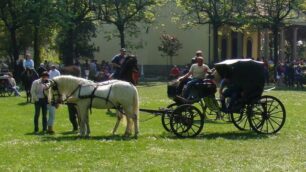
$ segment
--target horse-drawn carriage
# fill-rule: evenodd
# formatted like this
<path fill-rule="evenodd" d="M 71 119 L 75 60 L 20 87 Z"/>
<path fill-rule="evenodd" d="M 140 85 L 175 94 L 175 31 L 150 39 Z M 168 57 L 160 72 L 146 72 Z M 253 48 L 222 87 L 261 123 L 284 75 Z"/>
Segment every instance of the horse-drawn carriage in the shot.
<path fill-rule="evenodd" d="M 209 79 L 197 84 L 192 90 L 192 99 L 188 100 L 181 98 L 177 99 L 175 87 L 168 86 L 168 96 L 174 99 L 175 103 L 171 104 L 166 109 L 157 110 L 139 109 L 142 111 L 151 113 L 161 115 L 162 119 L 162 123 L 165 129 L 172 132 L 179 137 L 193 137 L 198 135 L 203 128 L 205 119 L 210 115 L 215 115 L 218 117 L 225 117 L 235 125 L 239 130 L 247 130 L 251 129 L 257 133 L 270 134 L 277 133 L 284 125 L 286 117 L 286 112 L 283 104 L 276 98 L 272 96 L 262 95 L 264 88 L 264 73 L 263 64 L 257 61 L 246 59 L 238 59 L 234 60 L 227 60 L 215 65 L 216 70 L 221 79 L 230 81 L 226 89 L 231 90 L 231 94 L 224 97 L 223 104 L 215 98 L 216 89 L 216 85 L 214 81 Z"/>
<path fill-rule="evenodd" d="M 262 95 L 264 88 L 264 71 L 263 64 L 254 60 L 244 59 L 238 59 L 234 60 L 227 60 L 215 65 L 217 73 L 222 80 L 227 80 L 227 95 L 222 92 L 223 96 L 222 101 L 217 100 L 215 96 L 217 89 L 215 81 L 211 79 L 206 79 L 192 87 L 190 99 L 178 98 L 175 87 L 168 87 L 168 96 L 173 98 L 174 102 L 167 107 L 158 110 L 146 109 L 139 109 L 138 98 L 138 93 L 136 87 L 129 83 L 115 80 L 96 84 L 90 81 L 75 77 L 69 76 L 60 76 L 53 79 L 49 82 L 47 93 L 55 103 L 72 103 L 77 107 L 80 120 L 80 132 L 81 136 L 89 135 L 90 131 L 88 119 L 88 111 L 91 107 L 100 108 L 114 108 L 126 115 L 129 118 L 133 120 L 136 138 L 138 133 L 138 110 L 157 115 L 161 115 L 162 123 L 166 130 L 172 132 L 179 137 L 193 137 L 198 135 L 202 130 L 204 126 L 204 121 L 211 115 L 228 119 L 240 130 L 252 130 L 258 133 L 269 134 L 277 133 L 283 127 L 286 117 L 286 112 L 283 104 L 276 98 L 272 96 Z M 127 120 L 126 136 L 131 133 L 131 120 Z M 115 132 L 122 117 L 119 114 L 113 133 Z M 86 90 L 86 96 L 80 96 L 83 89 Z"/>

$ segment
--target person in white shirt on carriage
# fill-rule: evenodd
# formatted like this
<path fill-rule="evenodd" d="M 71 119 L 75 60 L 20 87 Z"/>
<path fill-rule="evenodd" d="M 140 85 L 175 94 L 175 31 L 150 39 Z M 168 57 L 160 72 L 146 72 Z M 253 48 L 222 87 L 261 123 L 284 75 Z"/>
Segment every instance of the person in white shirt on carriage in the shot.
<path fill-rule="evenodd" d="M 183 90 L 182 95 L 185 98 L 189 98 L 190 90 L 193 85 L 205 79 L 207 73 L 211 71 L 210 70 L 209 67 L 205 64 L 203 63 L 204 59 L 204 58 L 200 56 L 196 58 L 196 63 L 191 66 L 189 72 L 183 76 L 178 79 L 181 82 L 185 80 L 188 80 L 187 84 L 185 85 Z M 191 77 L 191 78 L 188 77 L 192 76 Z"/>

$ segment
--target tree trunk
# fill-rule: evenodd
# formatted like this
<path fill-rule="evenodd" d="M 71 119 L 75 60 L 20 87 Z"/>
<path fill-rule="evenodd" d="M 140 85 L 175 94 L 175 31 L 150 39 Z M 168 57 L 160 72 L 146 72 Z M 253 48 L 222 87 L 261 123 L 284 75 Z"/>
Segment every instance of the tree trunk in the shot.
<path fill-rule="evenodd" d="M 67 42 L 69 42 L 68 46 L 67 44 L 67 49 L 65 50 L 63 58 L 64 58 L 63 60 L 65 65 L 73 65 L 73 61 L 75 58 L 76 54 L 75 49 L 76 49 L 75 46 L 74 33 L 73 29 L 70 29 L 67 33 Z"/>
<path fill-rule="evenodd" d="M 219 26 L 217 24 L 213 24 L 213 62 L 215 63 L 219 61 L 218 52 L 218 30 Z"/>
<path fill-rule="evenodd" d="M 120 44 L 121 48 L 126 48 L 125 39 L 125 37 L 124 26 L 117 26 L 118 29 L 120 34 Z"/>
<path fill-rule="evenodd" d="M 10 32 L 12 47 L 12 52 L 14 59 L 13 57 L 13 62 L 12 62 L 14 71 L 16 71 L 16 66 L 17 68 L 16 62 L 19 58 L 19 53 L 18 48 L 16 35 L 16 31 L 15 29 L 11 29 Z"/>
<path fill-rule="evenodd" d="M 34 50 L 34 63 L 36 67 L 40 64 L 41 60 L 40 55 L 40 50 L 39 35 L 39 26 L 35 26 L 34 29 L 34 48 L 33 46 Z"/>

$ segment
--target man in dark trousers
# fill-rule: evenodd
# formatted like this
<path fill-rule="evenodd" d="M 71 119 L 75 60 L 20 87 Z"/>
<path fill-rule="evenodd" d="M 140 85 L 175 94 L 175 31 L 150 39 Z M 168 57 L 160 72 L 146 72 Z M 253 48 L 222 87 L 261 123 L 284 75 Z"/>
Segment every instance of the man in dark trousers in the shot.
<path fill-rule="evenodd" d="M 31 90 L 32 101 L 34 101 L 35 110 L 34 121 L 34 133 L 37 134 L 38 134 L 39 129 L 38 124 L 38 122 L 40 114 L 40 110 L 42 110 L 42 117 L 43 133 L 45 134 L 47 131 L 47 108 L 48 100 L 44 93 L 44 90 L 48 87 L 44 84 L 48 82 L 49 76 L 48 72 L 43 72 L 40 76 L 40 78 L 34 81 L 32 85 Z"/>
<path fill-rule="evenodd" d="M 72 132 L 74 132 L 74 133 L 78 132 L 78 124 L 77 117 L 78 113 L 77 115 L 77 110 L 74 104 L 68 103 L 67 103 L 69 115 L 69 119 L 73 127 Z"/>

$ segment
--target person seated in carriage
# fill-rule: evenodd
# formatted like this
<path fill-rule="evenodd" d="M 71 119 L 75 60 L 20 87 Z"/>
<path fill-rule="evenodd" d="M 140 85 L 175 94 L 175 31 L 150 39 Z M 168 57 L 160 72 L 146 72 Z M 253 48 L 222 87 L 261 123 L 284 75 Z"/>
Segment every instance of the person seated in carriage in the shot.
<path fill-rule="evenodd" d="M 221 107 L 222 111 L 226 112 L 232 110 L 233 106 L 238 107 L 238 102 L 239 98 L 241 98 L 243 93 L 239 88 L 232 83 L 229 77 L 225 76 L 221 81 L 220 83 L 219 96 L 220 94 Z"/>
<path fill-rule="evenodd" d="M 249 59 L 231 59 L 215 64 L 215 66 L 217 73 L 221 78 L 220 89 L 219 91 L 222 105 L 222 110 L 228 112 L 240 112 L 240 111 L 244 105 L 252 103 L 258 100 L 262 94 L 264 87 L 265 80 L 264 71 L 264 67 L 262 62 L 256 61 Z"/>
<path fill-rule="evenodd" d="M 205 79 L 207 73 L 210 72 L 211 72 L 209 68 L 206 64 L 202 63 L 204 62 L 204 58 L 200 56 L 196 58 L 196 63 L 191 65 L 189 72 L 183 76 L 178 79 L 180 82 L 180 83 L 177 90 L 178 95 L 182 94 L 183 98 L 189 99 L 190 98 L 189 96 L 191 88 L 197 83 L 201 82 L 204 78 Z"/>

